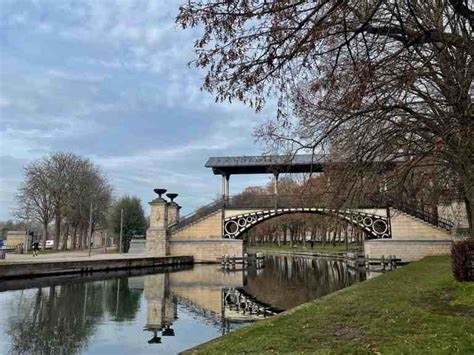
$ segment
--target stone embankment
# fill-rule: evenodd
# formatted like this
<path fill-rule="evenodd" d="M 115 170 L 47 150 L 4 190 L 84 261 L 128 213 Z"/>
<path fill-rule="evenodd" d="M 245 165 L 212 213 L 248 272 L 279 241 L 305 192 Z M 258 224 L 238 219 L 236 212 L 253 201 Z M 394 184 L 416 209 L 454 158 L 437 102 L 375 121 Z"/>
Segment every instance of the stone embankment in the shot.
<path fill-rule="evenodd" d="M 63 258 L 59 260 L 49 259 L 30 261 L 25 260 L 19 261 L 4 261 L 0 262 L 0 279 L 26 277 L 32 277 L 50 275 L 57 275 L 75 273 L 88 273 L 98 271 L 106 271 L 137 268 L 151 268 L 193 264 L 193 256 L 144 257 L 117 255 L 108 255 L 106 256 L 98 256 L 74 258 Z"/>

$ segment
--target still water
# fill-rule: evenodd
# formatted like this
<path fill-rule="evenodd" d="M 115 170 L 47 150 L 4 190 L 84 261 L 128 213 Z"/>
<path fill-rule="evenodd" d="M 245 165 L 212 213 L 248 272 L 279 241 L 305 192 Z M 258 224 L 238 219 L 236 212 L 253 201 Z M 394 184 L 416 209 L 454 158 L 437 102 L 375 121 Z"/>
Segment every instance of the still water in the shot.
<path fill-rule="evenodd" d="M 0 353 L 69 354 L 73 353 L 96 354 L 145 354 L 150 353 L 175 354 L 250 323 L 335 291 L 365 279 L 365 274 L 347 269 L 344 263 L 326 259 L 280 256 L 267 256 L 263 269 L 252 268 L 242 271 L 223 271 L 216 265 L 197 265 L 185 268 L 160 270 L 136 270 L 125 272 L 94 274 L 87 277 L 75 276 L 45 278 L 21 281 L 0 281 Z"/>

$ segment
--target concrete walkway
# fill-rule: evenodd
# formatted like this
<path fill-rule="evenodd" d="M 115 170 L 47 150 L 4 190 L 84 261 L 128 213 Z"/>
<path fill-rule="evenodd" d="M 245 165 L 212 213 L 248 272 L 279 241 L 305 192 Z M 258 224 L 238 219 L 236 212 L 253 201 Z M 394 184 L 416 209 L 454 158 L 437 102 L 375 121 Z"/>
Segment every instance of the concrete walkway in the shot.
<path fill-rule="evenodd" d="M 107 271 L 125 269 L 143 268 L 172 267 L 180 267 L 183 265 L 191 265 L 194 261 L 192 256 L 168 256 L 160 257 L 148 256 L 141 254 L 101 254 L 102 250 L 96 250 L 89 258 L 88 251 L 81 251 L 61 252 L 41 255 L 37 257 L 33 257 L 32 255 L 8 254 L 6 259 L 0 261 L 0 279 L 42 276 L 66 274 L 87 274 L 97 271 Z"/>
<path fill-rule="evenodd" d="M 22 254 L 6 253 L 6 259 L 0 259 L 0 266 L 10 264 L 16 264 L 54 262 L 74 261 L 97 260 L 124 259 L 133 259 L 143 257 L 146 255 L 134 254 L 120 254 L 115 252 L 115 248 L 109 249 L 109 253 L 105 254 L 103 248 L 99 249 L 92 249 L 90 258 L 87 250 L 71 251 L 43 254 L 33 257 L 32 254 Z"/>

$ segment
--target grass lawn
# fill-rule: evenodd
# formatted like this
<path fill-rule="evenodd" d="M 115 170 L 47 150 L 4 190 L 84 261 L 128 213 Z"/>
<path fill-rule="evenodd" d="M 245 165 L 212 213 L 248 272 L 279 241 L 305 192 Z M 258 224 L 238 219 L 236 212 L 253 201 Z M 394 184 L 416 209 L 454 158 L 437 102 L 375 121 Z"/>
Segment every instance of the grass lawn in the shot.
<path fill-rule="evenodd" d="M 280 252 L 278 251 L 287 252 L 303 252 L 326 253 L 342 253 L 346 252 L 346 246 L 343 244 L 338 244 L 334 247 L 329 244 L 324 246 L 324 247 L 319 244 L 314 244 L 314 249 L 311 249 L 309 242 L 306 247 L 307 248 L 303 248 L 303 246 L 298 245 L 291 248 L 290 245 L 281 245 L 280 247 L 274 244 L 268 245 L 248 246 L 249 251 L 259 251 Z"/>
<path fill-rule="evenodd" d="M 193 349 L 194 353 L 330 353 L 435 354 L 474 354 L 474 283 L 458 283 L 452 277 L 449 256 L 440 257 L 429 257 L 378 277 L 355 285 L 298 307 L 282 315 L 258 322 Z"/>

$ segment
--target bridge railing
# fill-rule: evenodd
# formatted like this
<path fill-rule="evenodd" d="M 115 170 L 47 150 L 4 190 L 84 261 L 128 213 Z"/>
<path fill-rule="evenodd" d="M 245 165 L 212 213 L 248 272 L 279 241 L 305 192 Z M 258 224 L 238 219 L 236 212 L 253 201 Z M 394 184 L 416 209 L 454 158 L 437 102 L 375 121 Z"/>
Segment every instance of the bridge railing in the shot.
<path fill-rule="evenodd" d="M 238 195 L 230 197 L 225 203 L 225 208 L 245 209 L 247 208 L 251 209 L 256 208 L 275 208 L 308 207 L 315 207 L 322 202 L 318 203 L 314 196 L 304 195 L 268 195 Z"/>
<path fill-rule="evenodd" d="M 443 229 L 448 230 L 452 228 L 453 224 L 452 222 L 420 208 L 414 205 L 410 204 L 385 196 L 372 196 L 368 198 L 349 203 L 343 206 L 335 206 L 330 202 L 326 201 L 320 196 L 305 194 L 283 195 L 265 194 L 267 195 L 238 195 L 232 196 L 227 199 L 222 199 L 216 200 L 209 204 L 201 207 L 195 211 L 181 218 L 179 222 L 171 226 L 171 230 L 179 229 L 200 219 L 222 208 L 245 209 L 276 208 L 303 208 L 307 207 L 318 208 L 337 208 L 341 209 L 348 208 L 385 208 L 392 207 Z"/>
<path fill-rule="evenodd" d="M 269 195 L 237 195 L 230 198 L 224 202 L 226 208 L 244 209 L 261 208 L 303 208 L 308 207 L 315 208 L 333 208 L 337 209 L 352 208 L 384 208 L 387 206 L 383 204 L 374 204 L 374 202 L 368 201 L 361 201 L 353 202 L 349 204 L 341 206 L 337 206 L 333 203 L 320 196 L 305 194 L 281 195 L 267 194 Z"/>
<path fill-rule="evenodd" d="M 422 220 L 428 223 L 439 227 L 446 230 L 450 230 L 454 225 L 453 221 L 448 220 L 428 211 L 422 209 L 416 206 L 408 204 L 401 202 L 397 203 L 392 204 L 393 207 Z"/>
<path fill-rule="evenodd" d="M 421 208 L 417 205 L 398 200 L 389 196 L 374 196 L 370 198 L 375 204 L 381 204 L 392 207 L 410 215 L 417 218 L 422 220 L 430 224 L 446 230 L 450 230 L 454 226 L 453 222 L 447 219 L 441 217 L 436 214 Z"/>

